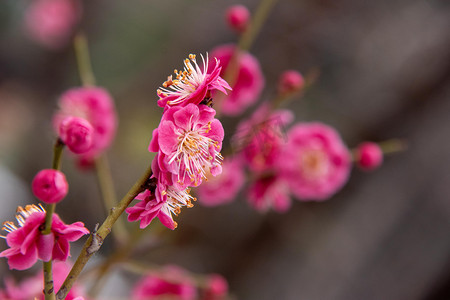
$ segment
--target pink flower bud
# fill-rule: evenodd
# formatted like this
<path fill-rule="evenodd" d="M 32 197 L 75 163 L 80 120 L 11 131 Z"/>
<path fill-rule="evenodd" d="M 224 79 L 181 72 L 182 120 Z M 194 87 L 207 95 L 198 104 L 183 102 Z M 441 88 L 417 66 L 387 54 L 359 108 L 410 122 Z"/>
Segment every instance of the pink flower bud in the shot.
<path fill-rule="evenodd" d="M 39 172 L 34 178 L 32 182 L 32 189 L 33 193 L 37 198 L 45 203 L 50 204 L 56 203 L 60 201 L 67 195 L 68 189 L 68 184 L 65 175 L 61 172 L 57 170 L 51 169 L 44 169 Z"/>
<path fill-rule="evenodd" d="M 288 70 L 284 72 L 283 72 L 280 77 L 278 87 L 279 92 L 282 94 L 287 94 L 296 92 L 300 90 L 304 87 L 304 79 L 302 75 L 297 71 L 293 70 Z"/>
<path fill-rule="evenodd" d="M 207 300 L 217 300 L 224 299 L 228 292 L 228 284 L 224 277 L 218 274 L 212 274 L 208 276 L 207 281 L 207 286 L 205 291 L 205 295 L 204 299 Z"/>
<path fill-rule="evenodd" d="M 375 143 L 371 142 L 364 142 L 358 146 L 356 156 L 356 162 L 361 169 L 367 170 L 371 170 L 375 169 L 381 165 L 383 160 L 383 153 L 379 145 Z"/>
<path fill-rule="evenodd" d="M 76 117 L 65 117 L 59 125 L 59 136 L 72 152 L 79 154 L 85 153 L 90 150 L 93 144 L 93 138 L 94 130 L 91 124 L 86 120 L 82 118 Z"/>
<path fill-rule="evenodd" d="M 229 7 L 226 12 L 226 20 L 229 26 L 234 30 L 238 32 L 242 32 L 246 30 L 249 24 L 250 17 L 250 13 L 246 7 L 242 5 L 234 5 L 230 7 Z"/>

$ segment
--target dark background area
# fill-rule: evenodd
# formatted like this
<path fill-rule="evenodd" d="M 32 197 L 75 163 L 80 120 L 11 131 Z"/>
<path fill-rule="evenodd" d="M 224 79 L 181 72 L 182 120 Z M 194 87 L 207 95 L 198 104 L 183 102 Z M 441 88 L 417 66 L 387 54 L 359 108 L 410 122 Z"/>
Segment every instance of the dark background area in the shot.
<path fill-rule="evenodd" d="M 261 101 L 273 97 L 279 73 L 287 69 L 295 69 L 304 73 L 317 68 L 321 71 L 317 82 L 304 96 L 286 106 L 295 112 L 297 121 L 319 120 L 336 128 L 350 148 L 365 140 L 381 141 L 393 138 L 405 138 L 410 146 L 406 152 L 387 157 L 382 167 L 370 174 L 354 168 L 348 184 L 334 198 L 322 203 L 304 203 L 294 200 L 291 210 L 284 214 L 273 213 L 259 214 L 247 206 L 244 193 L 233 203 L 222 207 L 185 209 L 177 220 L 179 228 L 173 232 L 162 228 L 156 220 L 147 231 L 146 240 L 134 258 L 154 264 L 178 264 L 195 273 L 221 273 L 228 279 L 233 296 L 238 299 L 409 299 L 450 299 L 450 2 L 442 0 L 388 0 L 376 1 L 286 0 L 277 2 L 250 51 L 260 60 L 267 84 Z M 188 1 L 102 0 L 84 2 L 84 17 L 80 27 L 89 39 L 94 71 L 99 85 L 106 87 L 114 96 L 120 120 L 117 138 L 108 155 L 118 196 L 122 197 L 151 161 L 153 155 L 146 151 L 152 132 L 159 122 L 161 111 L 156 105 L 156 90 L 189 53 L 204 53 L 219 45 L 236 41 L 238 37 L 227 28 L 223 17 L 225 9 L 236 1 Z M 65 90 L 80 84 L 73 50 L 70 45 L 58 51 L 49 51 L 33 43 L 23 32 L 23 12 L 29 1 L 3 0 L 0 7 L 0 221 L 12 220 L 16 206 L 34 202 L 29 186 L 37 170 L 50 167 L 53 138 L 51 120 L 58 96 Z M 69 197 L 56 208 L 66 222 L 83 221 L 90 230 L 105 217 L 94 173 L 78 171 L 70 155 L 65 155 L 63 167 L 70 184 Z M 117 271 L 104 295 L 114 290 L 123 295 L 133 280 L 127 273 Z M 224 118 L 225 132 L 230 137 L 238 118 Z M 6 259 L 0 261 L 1 279 L 7 274 Z M 257 6 L 258 0 L 242 2 L 253 12 Z M 113 251 L 109 242 L 96 258 Z M 78 250 L 74 248 L 71 253 L 75 258 Z"/>

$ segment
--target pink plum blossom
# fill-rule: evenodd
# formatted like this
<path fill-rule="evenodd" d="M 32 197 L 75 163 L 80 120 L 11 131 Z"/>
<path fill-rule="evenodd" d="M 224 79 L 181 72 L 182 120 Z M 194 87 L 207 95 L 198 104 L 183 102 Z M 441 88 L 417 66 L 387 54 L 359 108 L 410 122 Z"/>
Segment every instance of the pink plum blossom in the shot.
<path fill-rule="evenodd" d="M 203 182 L 196 190 L 198 196 L 199 202 L 205 206 L 216 206 L 232 202 L 245 182 L 245 176 L 241 160 L 238 158 L 227 157 L 224 161 L 221 174 L 216 176 L 210 176 L 207 181 Z"/>
<path fill-rule="evenodd" d="M 271 208 L 280 213 L 286 212 L 290 208 L 291 204 L 289 193 L 289 187 L 286 181 L 276 174 L 272 175 L 264 176 L 256 180 L 249 186 L 248 193 L 248 200 L 249 204 L 257 210 L 261 212 L 265 212 Z"/>
<path fill-rule="evenodd" d="M 228 284 L 225 278 L 222 276 L 218 274 L 212 274 L 207 277 L 206 282 L 206 286 L 203 297 L 200 299 L 205 300 L 220 300 L 224 299 L 227 295 L 228 291 Z"/>
<path fill-rule="evenodd" d="M 375 169 L 381 165 L 383 161 L 383 153 L 379 145 L 375 143 L 371 142 L 364 142 L 357 147 L 355 155 L 355 159 L 357 164 L 361 169 L 366 170 L 371 170 Z"/>
<path fill-rule="evenodd" d="M 289 183 L 292 193 L 301 200 L 325 200 L 335 193 L 346 183 L 349 176 L 351 165 L 351 161 L 349 151 L 342 141 L 339 135 L 333 128 L 321 123 L 299 123 L 290 129 L 288 133 L 288 141 L 284 151 L 280 158 L 280 164 L 285 180 Z"/>
<path fill-rule="evenodd" d="M 53 49 L 57 49 L 62 47 L 68 43 L 73 32 L 75 25 L 79 22 L 81 14 L 80 2 L 76 0 L 33 0 L 27 10 L 25 16 L 25 27 L 30 37 L 38 43 L 46 47 Z"/>
<path fill-rule="evenodd" d="M 163 87 L 157 90 L 157 94 L 159 98 L 158 103 L 159 107 L 184 106 L 192 103 L 197 105 L 207 98 L 208 92 L 214 90 L 218 90 L 226 94 L 227 93 L 226 89 L 231 89 L 227 82 L 220 77 L 221 68 L 217 59 L 216 58 L 215 63 L 209 64 L 207 56 L 206 61 L 202 55 L 203 68 L 200 68 L 196 60 L 196 56 L 192 54 L 184 60 L 184 70 L 182 71 L 175 70 L 176 79 L 172 79 L 172 75 L 168 77 L 168 80 L 163 83 Z"/>
<path fill-rule="evenodd" d="M 91 148 L 93 144 L 93 140 L 94 130 L 91 124 L 86 120 L 82 118 L 69 116 L 65 118 L 60 122 L 59 127 L 59 137 L 63 142 L 72 152 L 76 154 L 80 154 L 88 152 Z"/>
<path fill-rule="evenodd" d="M 58 203 L 67 195 L 68 191 L 68 184 L 65 175 L 60 171 L 52 169 L 44 169 L 39 172 L 34 178 L 32 182 L 32 192 L 37 198 L 45 203 L 49 204 Z"/>
<path fill-rule="evenodd" d="M 0 253 L 0 257 L 7 257 L 10 269 L 24 270 L 30 268 L 39 259 L 43 261 L 49 261 L 50 259 L 62 261 L 66 260 L 70 254 L 70 246 L 69 242 L 75 241 L 85 234 L 89 233 L 82 222 L 77 222 L 69 225 L 64 223 L 56 213 L 52 215 L 51 233 L 44 235 L 41 233 L 42 227 L 45 222 L 45 211 L 41 206 L 27 205 L 24 210 L 20 205 L 16 217 L 18 227 L 12 222 L 5 222 L 3 229 L 7 232 L 6 239 L 9 248 Z"/>
<path fill-rule="evenodd" d="M 85 119 L 90 123 L 94 130 L 92 138 L 92 145 L 90 150 L 77 156 L 82 160 L 92 161 L 100 155 L 110 146 L 115 136 L 117 125 L 117 118 L 114 103 L 110 95 L 105 89 L 98 87 L 83 87 L 79 88 L 74 88 L 67 91 L 62 95 L 59 101 L 59 109 L 53 119 L 54 128 L 58 133 L 62 122 L 68 117 L 77 117 Z"/>
<path fill-rule="evenodd" d="M 187 272 L 179 267 L 173 266 L 167 266 L 157 271 L 145 276 L 135 285 L 132 291 L 132 299 L 135 300 L 157 299 L 161 297 L 164 297 L 183 300 L 192 300 L 197 299 L 197 291 L 194 283 Z"/>
<path fill-rule="evenodd" d="M 284 127 L 293 120 L 293 114 L 287 110 L 277 110 L 272 113 L 268 104 L 263 104 L 249 119 L 244 121 L 239 124 L 233 139 L 234 146 L 241 151 L 241 155 L 244 161 L 251 171 L 262 172 L 270 169 L 276 167 L 281 152 L 286 142 L 286 138 L 284 135 Z"/>
<path fill-rule="evenodd" d="M 250 13 L 248 9 L 244 6 L 242 5 L 233 5 L 226 10 L 226 14 L 225 16 L 228 26 L 234 30 L 238 32 L 242 32 L 246 30 L 248 27 L 250 19 Z"/>
<path fill-rule="evenodd" d="M 216 48 L 211 51 L 210 56 L 218 59 L 222 68 L 220 75 L 222 76 L 225 73 L 232 57 L 236 57 L 237 63 L 236 78 L 233 78 L 232 85 L 233 90 L 228 96 L 223 99 L 223 102 L 219 103 L 222 113 L 226 115 L 235 116 L 241 113 L 248 107 L 256 102 L 260 95 L 264 86 L 264 77 L 262 73 L 260 65 L 257 59 L 248 52 L 240 52 L 235 55 L 237 47 L 232 44 L 227 44 Z"/>
<path fill-rule="evenodd" d="M 208 171 L 214 176 L 220 174 L 222 157 L 220 153 L 224 136 L 224 131 L 220 121 L 214 118 L 215 114 L 215 110 L 205 105 L 200 105 L 188 104 L 186 107 L 178 106 L 167 109 L 162 118 L 160 125 L 153 133 L 153 137 L 149 147 L 149 151 L 154 152 L 159 152 L 159 166 L 163 171 L 172 173 L 172 182 L 176 185 L 177 189 L 181 190 L 189 186 L 198 186 L 207 175 Z"/>
<path fill-rule="evenodd" d="M 173 215 L 178 215 L 181 211 L 181 207 L 193 207 L 192 201 L 197 200 L 189 194 L 190 190 L 187 188 L 181 190 L 177 190 L 173 184 L 171 174 L 160 170 L 159 164 L 158 154 L 152 162 L 152 168 L 153 174 L 150 180 L 150 187 L 146 190 L 138 195 L 135 199 L 140 201 L 133 206 L 126 209 L 128 216 L 128 221 L 132 222 L 136 221 L 140 221 L 140 228 L 146 228 L 156 216 L 159 219 L 163 225 L 172 230 L 173 230 L 177 227 L 177 223 L 173 219 Z"/>
<path fill-rule="evenodd" d="M 24 300 L 35 299 L 44 300 L 43 287 L 43 280 L 44 280 L 42 271 L 39 271 L 36 275 L 26 278 L 19 283 L 14 282 L 13 278 L 5 278 L 5 289 L 0 291 L 0 299 L 9 300 Z M 52 265 L 53 273 L 54 287 L 55 291 L 58 291 L 71 269 L 71 265 L 67 262 L 54 262 Z M 83 291 L 79 284 L 76 283 L 69 292 L 65 300 L 75 300 L 79 298 L 77 296 L 83 295 Z"/>
<path fill-rule="evenodd" d="M 283 95 L 290 94 L 296 92 L 300 90 L 304 87 L 305 81 L 301 73 L 295 70 L 287 70 L 281 74 L 278 85 L 278 90 L 280 94 L 285 94 Z"/>

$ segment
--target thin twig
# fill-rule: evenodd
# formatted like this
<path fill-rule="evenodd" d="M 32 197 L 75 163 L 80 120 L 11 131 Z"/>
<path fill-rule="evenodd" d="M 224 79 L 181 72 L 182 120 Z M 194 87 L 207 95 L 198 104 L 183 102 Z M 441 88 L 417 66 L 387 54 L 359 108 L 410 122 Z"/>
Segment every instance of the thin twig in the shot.
<path fill-rule="evenodd" d="M 104 240 L 112 230 L 112 227 L 119 217 L 125 210 L 134 198 L 141 192 L 145 190 L 145 184 L 152 174 L 151 165 L 145 172 L 137 182 L 133 186 L 117 205 L 110 210 L 110 213 L 98 230 L 92 233 L 86 242 L 71 270 L 57 294 L 57 299 L 61 300 L 65 298 L 86 264 L 95 252 L 96 253 L 102 245 Z"/>
<path fill-rule="evenodd" d="M 48 262 L 43 262 L 44 284 L 44 290 L 45 300 L 55 300 L 55 294 L 53 282 L 52 263 L 52 257 Z M 52 168 L 58 171 L 61 167 L 61 161 L 64 145 L 60 139 L 57 139 L 53 151 L 53 155 Z M 48 204 L 46 207 L 46 212 L 44 229 L 42 230 L 41 234 L 46 235 L 51 233 L 52 216 L 55 210 L 56 204 Z"/>

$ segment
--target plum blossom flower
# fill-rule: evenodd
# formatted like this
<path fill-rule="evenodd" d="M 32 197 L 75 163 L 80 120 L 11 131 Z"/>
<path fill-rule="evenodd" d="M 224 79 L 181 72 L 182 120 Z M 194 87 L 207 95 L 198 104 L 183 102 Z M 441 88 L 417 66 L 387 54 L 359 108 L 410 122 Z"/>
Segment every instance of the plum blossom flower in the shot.
<path fill-rule="evenodd" d="M 240 153 L 244 161 L 251 171 L 262 172 L 276 167 L 281 151 L 284 147 L 286 140 L 284 133 L 284 127 L 293 120 L 293 114 L 287 110 L 278 110 L 271 112 L 269 105 L 265 103 L 247 120 L 240 123 L 237 128 L 236 133 L 233 137 L 233 142 L 234 146 Z"/>
<path fill-rule="evenodd" d="M 200 104 L 207 96 L 209 91 L 218 90 L 226 94 L 227 93 L 226 89 L 231 89 L 227 82 L 220 77 L 221 68 L 217 59 L 214 64 L 209 65 L 208 56 L 204 59 L 202 55 L 203 68 L 200 68 L 196 60 L 196 56 L 190 53 L 189 58 L 184 59 L 184 70 L 182 71 L 175 70 L 175 79 L 170 75 L 161 88 L 156 91 L 159 98 L 158 103 L 159 107 L 174 106 L 185 106 L 191 103 L 196 104 Z"/>
<path fill-rule="evenodd" d="M 137 300 L 156 299 L 160 297 L 165 297 L 183 300 L 192 300 L 197 299 L 197 290 L 192 280 L 184 269 L 176 266 L 167 266 L 156 272 L 154 272 L 142 278 L 134 287 L 132 291 L 132 299 Z"/>
<path fill-rule="evenodd" d="M 75 26 L 79 21 L 81 16 L 81 11 L 80 2 L 76 0 L 33 0 L 27 10 L 25 16 L 25 27 L 30 37 L 38 43 L 46 47 L 53 49 L 60 48 L 69 42 L 72 33 Z"/>
<path fill-rule="evenodd" d="M 40 200 L 47 204 L 51 204 L 59 202 L 67 195 L 68 191 L 68 184 L 65 175 L 60 171 L 52 169 L 44 169 L 39 172 L 34 178 L 32 182 L 32 191 L 35 196 Z"/>
<path fill-rule="evenodd" d="M 283 153 L 280 157 L 280 168 L 282 168 L 283 176 L 288 183 L 293 194 L 301 200 L 324 200 L 330 197 L 346 183 L 350 172 L 351 162 L 349 151 L 342 141 L 339 135 L 333 128 L 321 123 L 300 123 L 291 128 L 288 134 L 288 140 Z"/>
<path fill-rule="evenodd" d="M 181 208 L 185 206 L 189 208 L 193 206 L 192 202 L 197 200 L 190 195 L 190 189 L 186 188 L 178 191 L 172 182 L 172 177 L 170 173 L 161 171 L 159 167 L 158 154 L 152 162 L 152 168 L 153 174 L 150 180 L 151 186 L 146 190 L 138 195 L 135 199 L 140 201 L 133 206 L 126 209 L 128 216 L 128 221 L 132 222 L 136 221 L 140 221 L 140 228 L 146 228 L 156 216 L 159 219 L 163 225 L 172 230 L 173 230 L 177 227 L 177 223 L 173 219 L 173 215 L 177 215 L 181 212 Z"/>
<path fill-rule="evenodd" d="M 248 190 L 248 200 L 249 204 L 257 210 L 261 212 L 265 212 L 271 208 L 280 213 L 286 212 L 290 208 L 291 204 L 291 200 L 289 194 L 289 187 L 286 181 L 281 178 L 278 174 L 274 174 L 267 176 L 263 176 L 254 181 L 250 186 Z"/>
<path fill-rule="evenodd" d="M 62 95 L 59 101 L 59 109 L 53 119 L 53 124 L 56 132 L 59 132 L 62 122 L 68 117 L 78 117 L 87 120 L 93 128 L 92 143 L 90 150 L 77 156 L 82 160 L 92 161 L 96 158 L 109 147 L 113 140 L 116 132 L 117 124 L 117 118 L 113 100 L 110 95 L 105 89 L 98 87 L 83 87 L 79 88 L 74 88 L 67 91 Z"/>
<path fill-rule="evenodd" d="M 43 275 L 41 271 L 36 274 L 36 275 L 26 278 L 17 284 L 12 278 L 5 278 L 5 289 L 0 291 L 0 299 L 11 300 L 24 300 L 35 299 L 44 300 L 43 287 Z M 59 290 L 71 269 L 71 265 L 67 262 L 55 262 L 52 264 L 54 285 L 55 290 Z M 70 300 L 76 300 L 76 297 L 84 294 L 81 286 L 76 283 L 69 292 L 65 299 Z"/>
<path fill-rule="evenodd" d="M 241 160 L 238 158 L 226 157 L 222 166 L 222 174 L 215 176 L 210 176 L 207 181 L 203 182 L 196 190 L 198 196 L 199 202 L 205 206 L 216 206 L 228 203 L 234 200 L 237 194 L 245 182 L 245 176 Z"/>
<path fill-rule="evenodd" d="M 159 152 L 160 167 L 163 171 L 172 173 L 172 182 L 176 185 L 177 189 L 181 190 L 189 186 L 198 186 L 207 175 L 208 170 L 214 177 L 221 172 L 221 162 L 223 158 L 220 153 L 224 136 L 224 131 L 220 121 L 214 118 L 215 114 L 215 110 L 205 105 L 199 105 L 189 104 L 184 107 L 179 106 L 169 108 L 163 115 L 160 125 L 153 133 L 153 137 L 149 147 L 149 151 L 154 152 Z"/>
<path fill-rule="evenodd" d="M 31 205 L 27 205 L 25 209 L 19 206 L 17 212 L 16 218 L 18 226 L 11 222 L 4 222 L 2 229 L 6 231 L 8 235 L 0 237 L 5 238 L 9 248 L 0 253 L 0 257 L 7 257 L 10 269 L 24 270 L 29 268 L 39 259 L 43 261 L 55 260 L 64 261 L 68 258 L 70 251 L 70 242 L 78 240 L 83 235 L 89 233 L 89 230 L 85 228 L 83 222 L 77 222 L 69 225 L 64 223 L 56 213 L 52 215 L 51 233 L 45 235 L 41 234 L 42 226 L 45 222 L 45 211 L 41 206 Z"/>
<path fill-rule="evenodd" d="M 382 150 L 378 144 L 371 142 L 365 142 L 357 146 L 355 153 L 355 159 L 357 164 L 361 169 L 369 171 L 375 169 L 381 165 L 383 161 L 383 154 Z"/>
<path fill-rule="evenodd" d="M 237 59 L 237 73 L 232 84 L 233 91 L 228 96 L 224 98 L 222 103 L 220 103 L 222 113 L 226 115 L 235 116 L 241 113 L 248 107 L 256 102 L 260 95 L 264 86 L 265 82 L 258 60 L 248 52 L 239 52 L 236 57 Z M 220 75 L 222 76 L 227 70 L 231 59 L 237 50 L 236 45 L 228 44 L 216 48 L 211 51 L 211 57 L 216 57 L 220 62 L 221 67 L 222 67 Z"/>

